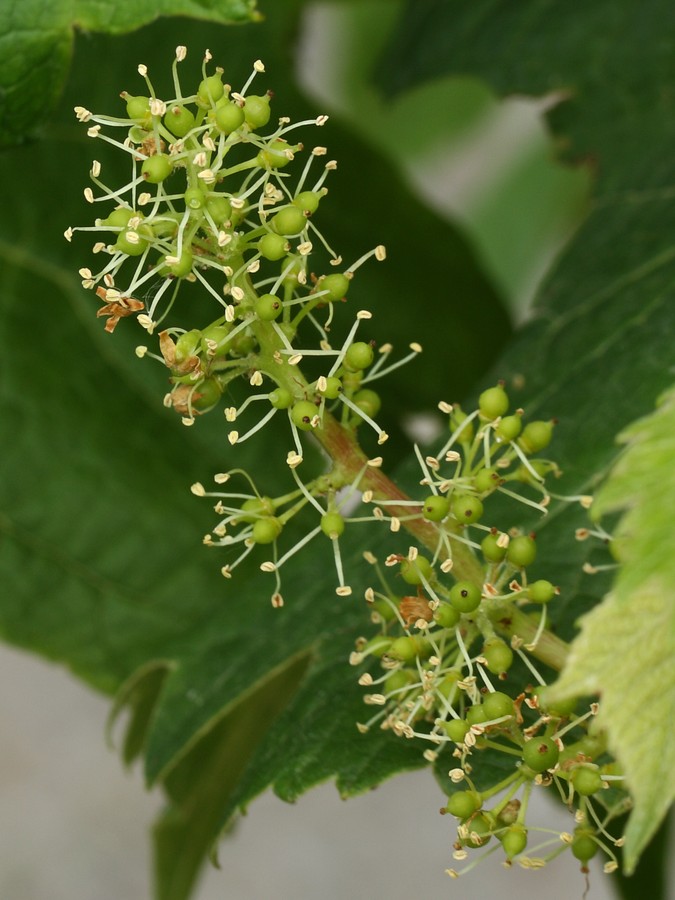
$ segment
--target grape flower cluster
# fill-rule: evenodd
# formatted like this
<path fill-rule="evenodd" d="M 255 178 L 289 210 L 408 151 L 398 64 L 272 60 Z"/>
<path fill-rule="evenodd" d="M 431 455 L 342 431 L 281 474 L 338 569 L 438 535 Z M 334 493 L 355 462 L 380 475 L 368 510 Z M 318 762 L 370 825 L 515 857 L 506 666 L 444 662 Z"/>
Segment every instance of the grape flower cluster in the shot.
<path fill-rule="evenodd" d="M 80 268 L 83 287 L 96 291 L 106 332 L 113 332 L 122 319 L 135 317 L 146 334 L 136 353 L 167 368 L 170 388 L 163 401 L 190 427 L 205 412 L 221 407 L 232 447 L 250 439 L 278 414 L 287 419 L 289 490 L 278 497 L 264 494 L 251 474 L 237 467 L 214 475 L 214 489 L 192 484 L 193 494 L 213 499 L 217 521 L 203 543 L 234 550 L 220 571 L 228 580 L 242 560 L 263 547 L 262 570 L 273 576 L 272 605 L 282 607 L 281 568 L 321 534 L 331 542 L 339 597 L 353 594 L 340 552 L 340 536 L 355 522 L 384 523 L 393 534 L 408 530 L 408 552 L 392 551 L 382 565 L 367 551 L 377 582 L 364 593 L 375 633 L 359 639 L 349 662 L 358 667 L 370 714 L 357 726 L 362 733 L 376 726 L 426 747 L 424 757 L 438 766 L 451 759 L 447 812 L 458 819 L 454 858 L 463 862 L 471 849 L 501 846 L 507 860 L 534 869 L 569 846 L 583 867 L 601 849 L 608 855 L 607 872 L 618 866 L 609 821 L 626 811 L 629 800 L 601 732 L 594 725 L 597 703 L 555 705 L 546 701 L 547 671 L 561 669 L 568 648 L 547 627 L 547 609 L 559 592 L 551 581 L 527 577 L 537 553 L 536 535 L 494 525 L 485 519 L 492 497 L 500 494 L 546 513 L 553 498 L 546 481 L 559 473 L 555 463 L 540 456 L 552 439 L 554 421 L 527 421 L 522 409 L 510 410 L 510 398 L 502 382 L 484 391 L 474 412 L 445 402 L 438 405 L 449 424 L 449 437 L 433 456 L 414 447 L 422 475 L 420 497 L 407 497 L 382 471 L 383 458 L 366 456 L 356 436 L 365 424 L 383 445 L 388 436 L 377 420 L 382 400 L 371 384 L 422 351 L 415 342 L 399 360 L 391 361 L 392 347 L 360 339 L 359 332 L 371 313 L 360 309 L 343 339 L 332 343 L 335 306 L 345 299 L 360 268 L 368 259 L 385 260 L 385 247 L 378 246 L 346 266 L 315 224 L 335 165 L 322 145 L 308 150 L 296 138 L 299 128 L 323 127 L 326 116 L 298 123 L 272 118 L 272 93 L 251 93 L 265 66 L 259 61 L 239 91 L 224 82 L 221 68 L 210 73 L 211 53 L 206 52 L 197 89 L 184 94 L 178 72 L 187 50 L 178 46 L 172 68 L 172 98 L 161 101 L 144 65 L 137 68 L 145 87 L 141 95 L 122 94 L 122 114 L 104 117 L 78 106 L 75 111 L 90 137 L 116 147 L 128 160 L 129 180 L 119 188 L 108 185 L 100 162 L 93 162 L 84 198 L 102 212 L 92 226 L 67 229 L 66 238 L 92 231 L 99 268 Z M 530 794 L 537 785 L 554 786 L 575 817 L 572 832 L 547 834 L 533 848 L 527 813 Z M 322 446 L 327 470 L 311 478 L 302 476 L 307 437 Z M 286 524 L 309 511 L 315 522 L 291 547 L 284 543 Z M 197 290 L 212 305 L 196 304 L 201 321 L 189 320 L 191 304 L 181 305 L 180 293 Z M 239 405 L 227 405 L 233 386 L 246 385 L 247 393 Z M 327 264 L 317 274 L 310 265 L 319 250 Z M 496 756 L 507 759 L 507 773 L 491 764 Z M 563 498 L 590 505 L 589 497 Z"/>
<path fill-rule="evenodd" d="M 446 774 L 450 788 L 447 805 L 440 810 L 458 819 L 453 855 L 458 862 L 496 838 L 488 854 L 501 845 L 507 866 L 515 859 L 525 868 L 538 868 L 568 847 L 583 866 L 601 849 L 608 857 L 604 871 L 613 872 L 619 864 L 613 848 L 622 843 L 609 833 L 607 825 L 629 809 L 629 799 L 621 788 L 622 776 L 607 751 L 604 735 L 593 725 L 600 705 L 594 701 L 548 702 L 546 672 L 562 668 L 567 646 L 547 629 L 547 609 L 560 592 L 549 580 L 527 577 L 537 555 L 536 534 L 485 524 L 485 509 L 497 493 L 547 513 L 552 498 L 591 506 L 590 496 L 559 497 L 547 488 L 546 477 L 560 474 L 554 462 L 537 456 L 551 442 L 553 421 L 524 421 L 523 409 L 509 415 L 509 397 L 501 383 L 481 393 L 477 409 L 467 416 L 457 405 L 438 404 L 449 415 L 450 437 L 436 454 L 424 457 L 416 447 L 425 495 L 406 501 L 408 516 L 388 519 L 394 532 L 405 519 L 423 520 L 435 533 L 424 556 L 414 544 L 406 554 L 390 553 L 382 567 L 372 553 L 365 554 L 376 570 L 377 588 L 369 587 L 365 595 L 377 633 L 359 638 L 349 661 L 363 670 L 359 679 L 370 714 L 357 726 L 363 733 L 375 726 L 427 746 L 422 755 Z M 554 786 L 576 819 L 572 833 L 529 827 L 527 816 L 530 795 L 536 785 Z M 592 535 L 584 528 L 576 535 L 581 541 Z M 452 759 L 452 769 L 443 771 L 442 762 Z M 397 580 L 387 577 L 386 568 L 393 568 Z M 542 835 L 532 848 L 532 833 Z"/>

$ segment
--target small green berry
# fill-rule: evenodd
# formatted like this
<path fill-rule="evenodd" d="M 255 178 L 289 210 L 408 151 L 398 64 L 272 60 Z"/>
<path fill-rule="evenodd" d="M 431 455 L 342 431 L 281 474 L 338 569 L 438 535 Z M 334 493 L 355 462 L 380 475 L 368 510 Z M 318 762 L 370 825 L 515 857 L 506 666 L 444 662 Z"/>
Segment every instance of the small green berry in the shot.
<path fill-rule="evenodd" d="M 488 720 L 488 716 L 481 702 L 470 706 L 466 713 L 466 720 L 470 727 L 471 726 L 480 725 Z"/>
<path fill-rule="evenodd" d="M 371 655 L 380 658 L 389 652 L 392 642 L 391 640 L 383 635 L 378 635 L 367 642 L 361 651 L 365 657 L 366 656 Z"/>
<path fill-rule="evenodd" d="M 481 592 L 480 588 L 470 581 L 459 581 L 451 588 L 449 596 L 449 600 L 453 607 L 461 613 L 470 613 L 476 610 L 480 606 L 481 600 Z"/>
<path fill-rule="evenodd" d="M 293 154 L 296 148 L 291 146 L 285 141 L 281 139 L 275 139 L 272 143 L 258 152 L 256 159 L 257 164 L 262 168 L 283 168 L 290 164 L 293 158 Z M 304 215 L 304 211 L 300 205 L 295 204 L 295 207 Z"/>
<path fill-rule="evenodd" d="M 416 585 L 423 584 L 424 580 L 429 581 L 433 575 L 433 568 L 430 561 L 426 557 L 418 555 L 415 560 L 404 559 L 401 563 L 400 568 L 400 575 L 407 584 Z"/>
<path fill-rule="evenodd" d="M 422 648 L 420 640 L 414 636 L 403 636 L 393 640 L 387 652 L 387 656 L 406 662 L 411 662 L 419 656 Z"/>
<path fill-rule="evenodd" d="M 215 123 L 218 129 L 224 134 L 229 135 L 243 125 L 245 118 L 244 112 L 241 106 L 234 102 L 230 101 L 226 102 L 217 106 L 215 114 Z"/>
<path fill-rule="evenodd" d="M 358 391 L 352 398 L 355 405 L 372 419 L 377 415 L 381 408 L 382 403 L 379 394 L 369 388 L 365 388 Z"/>
<path fill-rule="evenodd" d="M 150 98 L 146 96 L 132 96 L 123 91 L 122 97 L 126 100 L 126 111 L 130 119 L 143 124 L 149 124 L 151 121 L 150 104 Z"/>
<path fill-rule="evenodd" d="M 173 277 L 180 278 L 186 277 L 192 271 L 193 261 L 193 254 L 189 248 L 184 247 L 180 257 L 175 261 L 171 262 L 165 261 L 165 265 L 162 267 L 161 274 L 169 275 Z"/>
<path fill-rule="evenodd" d="M 130 220 L 130 219 L 139 214 L 132 210 L 125 207 L 118 207 L 112 211 L 106 219 L 101 220 L 101 225 L 113 228 L 125 228 Z"/>
<path fill-rule="evenodd" d="M 540 579 L 527 586 L 527 596 L 532 602 L 544 604 L 549 602 L 556 595 L 556 589 L 552 583 L 546 580 Z"/>
<path fill-rule="evenodd" d="M 286 254 L 289 248 L 289 243 L 283 235 L 272 233 L 267 233 L 258 241 L 257 248 L 263 258 L 272 261 L 276 261 L 283 258 Z"/>
<path fill-rule="evenodd" d="M 202 330 L 201 335 L 201 350 L 211 358 L 225 355 L 228 351 L 228 339 L 232 326 L 229 324 L 213 324 Z"/>
<path fill-rule="evenodd" d="M 232 216 L 232 206 L 229 198 L 218 194 L 213 194 L 207 197 L 206 204 L 206 208 L 209 214 L 217 226 L 222 226 L 230 220 Z"/>
<path fill-rule="evenodd" d="M 508 546 L 506 555 L 507 559 L 511 564 L 520 568 L 524 568 L 533 564 L 536 558 L 537 548 L 533 537 L 525 535 L 520 535 L 511 539 Z"/>
<path fill-rule="evenodd" d="M 585 765 L 580 765 L 572 770 L 570 774 L 570 781 L 579 795 L 586 796 L 593 795 L 603 788 L 603 783 L 602 777 L 598 768 L 593 766 Z"/>
<path fill-rule="evenodd" d="M 571 846 L 572 852 L 576 859 L 585 864 L 597 854 L 599 848 L 592 832 L 586 827 L 580 826 L 575 829 Z"/>
<path fill-rule="evenodd" d="M 141 167 L 141 174 L 144 180 L 152 184 L 157 184 L 165 180 L 171 174 L 172 168 L 172 162 L 169 155 L 158 153 L 145 159 Z"/>
<path fill-rule="evenodd" d="M 520 415 L 516 414 L 510 416 L 506 416 L 501 419 L 495 431 L 495 438 L 498 443 L 503 443 L 515 440 L 521 432 L 522 428 L 522 419 Z"/>
<path fill-rule="evenodd" d="M 269 544 L 275 541 L 282 531 L 282 524 L 278 518 L 270 516 L 258 519 L 254 522 L 251 537 L 254 543 L 259 544 Z"/>
<path fill-rule="evenodd" d="M 281 313 L 283 308 L 282 301 L 276 295 L 270 294 L 263 294 L 255 301 L 255 311 L 258 318 L 262 321 L 274 321 Z"/>
<path fill-rule="evenodd" d="M 324 388 L 319 392 L 325 397 L 330 400 L 336 399 L 342 392 L 343 388 L 341 379 L 335 376 L 326 377 L 326 383 Z"/>
<path fill-rule="evenodd" d="M 143 254 L 147 248 L 148 244 L 148 240 L 140 236 L 137 231 L 132 230 L 126 232 L 122 231 L 118 236 L 113 247 L 114 250 L 123 252 L 129 256 L 139 256 Z M 138 240 L 132 240 L 134 236 Z"/>
<path fill-rule="evenodd" d="M 535 737 L 525 743 L 522 749 L 522 757 L 525 764 L 533 771 L 537 773 L 541 773 L 554 767 L 558 761 L 559 755 L 559 749 L 556 743 L 550 738 L 539 738 Z"/>
<path fill-rule="evenodd" d="M 502 385 L 500 384 L 482 392 L 479 397 L 479 401 L 478 405 L 480 414 L 483 418 L 491 421 L 505 414 L 509 406 L 509 399 Z"/>
<path fill-rule="evenodd" d="M 182 214 L 178 212 L 173 212 L 166 209 L 163 213 L 158 215 L 150 220 L 149 224 L 155 237 L 162 238 L 172 239 L 176 236 L 180 222 L 182 218 Z"/>
<path fill-rule="evenodd" d="M 479 521 L 483 514 L 484 509 L 481 500 L 474 495 L 461 493 L 454 493 L 451 502 L 451 508 L 453 516 L 462 524 L 470 524 L 474 522 Z"/>
<path fill-rule="evenodd" d="M 497 719 L 506 716 L 513 716 L 515 709 L 513 699 L 508 695 L 502 692 L 496 691 L 487 693 L 483 700 L 482 706 L 486 713 L 488 720 Z"/>
<path fill-rule="evenodd" d="M 519 438 L 518 443 L 522 450 L 528 455 L 536 453 L 546 448 L 549 444 L 552 438 L 554 422 L 550 421 L 534 421 L 527 424 L 524 428 Z"/>
<path fill-rule="evenodd" d="M 464 719 L 450 719 L 439 724 L 440 726 L 450 739 L 459 744 L 463 743 L 464 739 L 469 731 L 471 726 Z"/>
<path fill-rule="evenodd" d="M 344 362 L 345 367 L 352 371 L 358 371 L 363 370 L 372 364 L 374 353 L 372 346 L 368 343 L 364 342 L 355 342 L 350 346 L 346 352 Z"/>
<path fill-rule="evenodd" d="M 539 687 L 533 693 L 537 699 L 538 707 L 549 715 L 558 718 L 567 718 L 574 713 L 578 703 L 578 698 L 573 697 L 549 703 L 547 699 L 547 690 L 543 687 Z"/>
<path fill-rule="evenodd" d="M 502 561 L 506 555 L 506 547 L 500 546 L 498 542 L 500 537 L 499 533 L 494 533 L 490 532 L 481 542 L 481 548 L 483 555 L 488 562 L 494 563 L 498 563 Z"/>
<path fill-rule="evenodd" d="M 174 356 L 176 363 L 180 364 L 198 354 L 202 337 L 202 332 L 197 329 L 193 329 L 183 333 L 177 339 L 174 349 Z"/>
<path fill-rule="evenodd" d="M 401 668 L 392 672 L 386 679 L 384 683 L 384 694 L 388 695 L 395 692 L 401 693 L 408 686 L 418 679 L 417 673 L 411 669 Z"/>
<path fill-rule="evenodd" d="M 304 212 L 311 215 L 318 209 L 319 203 L 323 195 L 321 192 L 313 191 L 305 191 L 296 195 L 293 200 L 293 204 L 297 206 Z"/>
<path fill-rule="evenodd" d="M 300 273 L 304 271 L 304 265 L 301 257 L 288 254 L 286 259 L 282 262 L 283 284 L 290 288 L 295 289 L 299 286 L 299 279 Z"/>
<path fill-rule="evenodd" d="M 395 605 L 381 598 L 375 600 L 371 605 L 371 607 L 380 619 L 385 622 L 390 622 L 397 620 L 396 605 Z"/>
<path fill-rule="evenodd" d="M 320 526 L 324 534 L 331 539 L 335 539 L 341 536 L 344 532 L 346 523 L 343 517 L 337 512 L 329 512 L 322 516 Z"/>
<path fill-rule="evenodd" d="M 333 274 L 323 276 L 318 280 L 315 291 L 323 293 L 321 299 L 327 302 L 341 300 L 346 294 L 350 285 L 350 279 L 341 273 L 331 273 Z"/>
<path fill-rule="evenodd" d="M 500 838 L 505 853 L 508 859 L 512 859 L 524 851 L 527 845 L 527 829 L 522 825 L 516 823 L 507 828 Z"/>
<path fill-rule="evenodd" d="M 465 791 L 457 791 L 448 798 L 446 809 L 448 813 L 461 819 L 467 819 L 482 807 L 482 797 L 475 791 L 467 790 Z"/>
<path fill-rule="evenodd" d="M 308 431 L 313 427 L 312 423 L 317 413 L 317 406 L 310 401 L 302 400 L 295 403 L 291 410 L 291 417 L 293 422 L 299 430 Z"/>
<path fill-rule="evenodd" d="M 480 494 L 492 492 L 502 484 L 503 480 L 496 467 L 486 467 L 477 472 L 473 479 L 474 487 Z"/>
<path fill-rule="evenodd" d="M 224 94 L 224 86 L 222 82 L 221 74 L 218 73 L 208 77 L 200 82 L 197 92 L 197 104 L 203 108 L 207 108 L 216 104 Z"/>
<path fill-rule="evenodd" d="M 293 397 L 290 391 L 280 387 L 278 387 L 268 394 L 268 398 L 272 406 L 276 409 L 288 409 L 293 403 Z"/>
<path fill-rule="evenodd" d="M 244 113 L 246 122 L 251 129 L 255 130 L 266 125 L 269 121 L 271 113 L 270 108 L 270 96 L 266 94 L 265 96 L 250 95 L 246 97 L 244 107 Z"/>
<path fill-rule="evenodd" d="M 221 386 L 216 378 L 211 377 L 205 379 L 198 383 L 192 395 L 191 404 L 194 409 L 203 412 L 212 409 L 220 399 L 222 392 Z"/>
<path fill-rule="evenodd" d="M 440 495 L 431 495 L 425 499 L 422 508 L 423 517 L 429 521 L 440 522 L 446 517 L 449 511 L 450 505 L 448 498 Z"/>
<path fill-rule="evenodd" d="M 460 612 L 453 606 L 448 603 L 441 603 L 434 612 L 434 619 L 442 628 L 454 628 L 460 620 L 461 616 Z"/>
<path fill-rule="evenodd" d="M 481 652 L 481 656 L 485 659 L 488 670 L 493 674 L 500 675 L 508 670 L 511 666 L 513 662 L 513 653 L 511 649 L 504 641 L 499 638 L 490 638 L 484 645 Z"/>
<path fill-rule="evenodd" d="M 252 523 L 260 518 L 273 516 L 275 509 L 274 501 L 269 496 L 261 496 L 248 499 L 243 503 L 241 509 L 243 514 L 239 516 L 240 520 L 247 523 Z"/>
<path fill-rule="evenodd" d="M 167 111 L 164 117 L 164 124 L 171 133 L 178 137 L 184 137 L 194 127 L 195 121 L 194 115 L 190 110 L 183 106 L 177 105 L 173 105 Z"/>
<path fill-rule="evenodd" d="M 207 198 L 204 192 L 201 188 L 190 188 L 184 194 L 184 199 L 186 207 L 194 211 L 200 210 L 207 204 Z"/>
<path fill-rule="evenodd" d="M 255 349 L 256 345 L 256 341 L 254 336 L 248 333 L 240 332 L 231 340 L 231 345 L 230 354 L 237 357 L 245 357 Z"/>
<path fill-rule="evenodd" d="M 465 823 L 469 831 L 469 837 L 463 843 L 470 847 L 476 848 L 483 846 L 490 841 L 494 826 L 493 819 L 484 813 L 476 813 Z"/>
<path fill-rule="evenodd" d="M 303 212 L 292 205 L 280 210 L 271 220 L 270 226 L 278 235 L 285 236 L 293 236 L 298 234 L 307 226 L 307 220 Z"/>

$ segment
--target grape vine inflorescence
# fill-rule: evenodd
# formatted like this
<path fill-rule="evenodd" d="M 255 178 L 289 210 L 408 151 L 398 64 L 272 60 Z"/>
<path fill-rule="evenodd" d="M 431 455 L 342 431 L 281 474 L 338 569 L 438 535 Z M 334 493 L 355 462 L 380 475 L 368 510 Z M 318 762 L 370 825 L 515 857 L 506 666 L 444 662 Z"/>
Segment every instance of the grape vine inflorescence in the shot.
<path fill-rule="evenodd" d="M 383 457 L 367 457 L 356 437 L 365 424 L 383 445 L 388 436 L 377 420 L 382 400 L 371 384 L 421 351 L 418 343 L 394 363 L 391 348 L 360 339 L 359 331 L 371 313 L 359 310 L 342 341 L 331 343 L 335 307 L 348 295 L 361 264 L 386 258 L 381 245 L 346 266 L 315 224 L 328 190 L 325 183 L 335 164 L 321 145 L 308 151 L 295 138 L 298 128 L 323 127 L 326 116 L 298 123 L 272 118 L 272 93 L 250 93 L 264 66 L 258 60 L 248 81 L 237 91 L 223 81 L 222 69 L 209 74 L 210 52 L 204 56 L 201 80 L 192 93 L 183 93 L 177 70 L 187 51 L 179 46 L 173 64 L 173 98 L 160 101 L 144 65 L 138 69 L 146 87 L 142 96 L 122 92 L 123 115 L 100 117 L 81 107 L 74 110 L 92 138 L 108 142 L 128 157 L 129 182 L 113 189 L 103 180 L 101 163 L 93 163 L 85 199 L 103 211 L 93 226 L 67 230 L 93 232 L 100 269 L 81 268 L 83 287 L 96 290 L 106 331 L 113 332 L 121 319 L 133 316 L 158 346 L 138 345 L 136 353 L 168 368 L 170 388 L 164 401 L 190 427 L 202 413 L 222 407 L 231 446 L 253 438 L 275 415 L 287 418 L 289 490 L 275 497 L 262 492 L 254 475 L 237 468 L 215 474 L 213 491 L 196 482 L 193 494 L 213 499 L 218 521 L 203 543 L 235 551 L 220 570 L 226 579 L 254 550 L 266 554 L 259 568 L 273 576 L 272 606 L 283 607 L 280 570 L 317 536 L 331 542 L 339 597 L 354 592 L 340 554 L 340 539 L 348 526 L 368 522 L 410 535 L 408 552 L 392 551 L 381 563 L 367 550 L 377 583 L 364 591 L 372 632 L 359 639 L 349 662 L 358 667 L 370 714 L 357 728 L 364 733 L 375 726 L 418 743 L 428 762 L 449 763 L 447 813 L 458 820 L 453 856 L 459 861 L 490 842 L 502 847 L 506 861 L 536 868 L 568 846 L 583 867 L 600 848 L 608 855 L 607 872 L 618 865 L 607 825 L 630 804 L 595 718 L 598 702 L 561 705 L 546 702 L 547 673 L 563 666 L 568 646 L 547 629 L 547 609 L 559 593 L 552 581 L 528 576 L 537 555 L 536 534 L 496 527 L 490 519 L 491 498 L 499 494 L 546 514 L 553 498 L 590 504 L 589 497 L 557 498 L 546 482 L 559 473 L 555 462 L 541 457 L 553 437 L 554 420 L 527 421 L 501 382 L 485 390 L 471 413 L 445 401 L 438 405 L 448 424 L 448 437 L 433 455 L 414 447 L 421 474 L 419 497 L 408 497 L 382 473 Z M 575 816 L 573 832 L 535 837 L 526 812 L 534 786 L 554 786 Z M 178 297 L 186 284 L 200 289 L 213 305 L 211 317 L 178 325 L 186 316 Z M 329 461 L 325 471 L 311 479 L 302 475 L 307 438 L 320 443 Z M 294 545 L 284 544 L 286 524 L 309 511 L 315 520 Z M 232 383 L 247 383 L 250 392 L 237 407 L 224 402 Z M 317 247 L 328 260 L 324 271 L 314 272 L 309 263 Z M 495 755 L 507 760 L 507 771 L 492 766 Z M 299 175 L 289 174 L 305 155 Z"/>

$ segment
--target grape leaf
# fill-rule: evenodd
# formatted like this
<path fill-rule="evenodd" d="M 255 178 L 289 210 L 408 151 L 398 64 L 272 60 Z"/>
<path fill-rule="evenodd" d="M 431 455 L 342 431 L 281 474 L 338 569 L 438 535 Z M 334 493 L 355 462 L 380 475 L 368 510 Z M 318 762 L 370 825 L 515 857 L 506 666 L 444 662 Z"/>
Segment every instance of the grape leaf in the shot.
<path fill-rule="evenodd" d="M 675 452 L 675 390 L 670 390 L 662 399 L 657 411 L 633 424 L 619 436 L 626 449 L 597 495 L 593 516 L 622 513 L 613 535 L 620 548 L 621 565 L 610 595 L 581 621 L 581 632 L 572 645 L 569 660 L 557 684 L 551 690 L 552 696 L 598 693 L 603 697 L 599 719 L 607 731 L 609 744 L 621 764 L 636 802 L 626 831 L 625 866 L 629 874 L 634 868 L 637 860 L 675 798 L 675 747 L 671 739 L 672 723 L 675 719 L 675 606 L 673 602 L 675 563 L 668 535 L 672 534 L 672 512 L 675 502 L 675 481 L 672 476 L 672 462 Z"/>
<path fill-rule="evenodd" d="M 203 863 L 205 850 L 211 846 L 222 816 L 222 810 L 248 761 L 252 750 L 269 727 L 269 723 L 286 703 L 296 689 L 307 659 L 294 660 L 260 684 L 247 702 L 241 702 L 209 728 L 207 735 L 190 749 L 163 782 L 170 803 L 154 826 L 156 893 L 164 900 L 180 900 L 189 895 L 193 882 Z"/>
<path fill-rule="evenodd" d="M 221 23 L 243 23 L 257 18 L 255 0 L 164 0 L 150 4 L 137 3 L 132 0 L 55 0 L 47 4 L 37 0 L 23 0 L 23 2 L 6 5 L 0 29 L 0 148 L 23 142 L 41 130 L 52 113 L 63 89 L 72 55 L 75 29 L 118 34 L 136 29 L 160 16 L 190 16 Z M 99 60 L 98 68 L 105 64 L 105 60 Z"/>
<path fill-rule="evenodd" d="M 461 218 L 488 270 L 493 271 L 519 318 L 545 267 L 584 215 L 591 173 L 587 168 L 563 166 L 554 157 L 544 125 L 536 127 L 528 115 L 525 136 L 521 133 L 519 148 L 503 146 L 500 159 L 480 138 L 476 143 L 476 133 L 523 115 L 524 98 L 518 97 L 503 105 L 487 83 L 475 77 L 447 76 L 427 80 L 392 97 L 383 95 L 372 85 L 372 73 L 400 10 L 386 0 L 363 0 L 359 3 L 335 4 L 320 9 L 322 27 L 340 34 L 341 57 L 330 62 L 330 94 L 343 116 L 401 168 L 431 206 Z M 486 164 L 469 165 L 464 179 L 465 163 L 455 157 L 467 141 L 478 158 L 485 145 Z M 308 89 L 320 97 L 327 91 L 320 79 L 316 89 L 308 79 Z M 458 205 L 455 190 L 465 197 Z M 515 123 L 508 132 L 514 140 Z M 514 216 L 516 207 L 523 213 Z"/>

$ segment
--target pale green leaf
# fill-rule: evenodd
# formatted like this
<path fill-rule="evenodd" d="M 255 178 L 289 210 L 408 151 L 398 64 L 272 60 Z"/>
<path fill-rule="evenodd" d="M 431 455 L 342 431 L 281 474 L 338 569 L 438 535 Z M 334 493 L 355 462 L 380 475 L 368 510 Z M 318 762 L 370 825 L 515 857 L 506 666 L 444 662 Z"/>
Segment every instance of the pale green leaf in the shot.
<path fill-rule="evenodd" d="M 622 515 L 615 532 L 622 560 L 611 595 L 582 620 L 582 631 L 573 644 L 569 662 L 551 695 L 600 693 L 602 700 L 599 721 L 607 731 L 609 745 L 621 764 L 635 804 L 626 832 L 625 869 L 630 874 L 641 852 L 664 817 L 675 796 L 675 744 L 670 737 L 675 714 L 675 555 L 672 551 L 672 511 L 675 506 L 675 479 L 672 473 L 672 462 L 675 457 L 675 389 L 668 391 L 655 413 L 634 423 L 619 436 L 627 448 L 596 498 L 595 516 L 620 511 Z"/>

